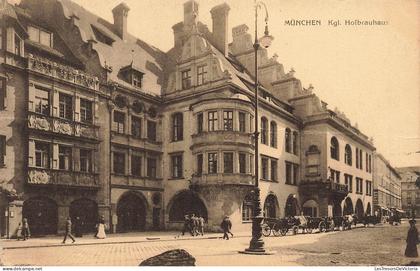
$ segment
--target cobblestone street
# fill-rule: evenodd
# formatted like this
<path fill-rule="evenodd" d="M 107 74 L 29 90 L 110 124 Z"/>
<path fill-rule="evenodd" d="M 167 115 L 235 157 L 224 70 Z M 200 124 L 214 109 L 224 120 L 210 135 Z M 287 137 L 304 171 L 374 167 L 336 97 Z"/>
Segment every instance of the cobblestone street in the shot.
<path fill-rule="evenodd" d="M 296 236 L 276 237 L 265 238 L 266 246 L 271 249 L 276 251 L 275 255 L 261 256 L 240 255 L 238 251 L 247 247 L 250 237 L 246 236 L 236 237 L 228 241 L 220 239 L 220 235 L 210 234 L 207 239 L 195 239 L 187 238 L 175 239 L 171 233 L 154 240 L 147 240 L 142 237 L 113 237 L 103 240 L 107 244 L 99 244 L 93 238 L 90 245 L 88 239 L 78 241 L 75 245 L 59 245 L 59 238 L 52 239 L 48 242 L 37 240 L 33 240 L 25 245 L 34 246 L 39 242 L 39 247 L 25 248 L 16 248 L 17 242 L 21 247 L 25 242 L 9 241 L 3 242 L 5 247 L 3 251 L 2 260 L 5 265 L 37 265 L 46 266 L 53 265 L 62 266 L 70 265 L 135 266 L 145 259 L 171 249 L 181 248 L 186 250 L 196 258 L 198 266 L 219 265 L 246 265 L 250 266 L 261 265 L 398 265 L 408 264 L 411 260 L 403 257 L 405 245 L 405 236 L 407 232 L 407 222 L 400 226 L 379 225 L 375 227 L 361 228 L 350 231 L 321 234 L 300 234 Z M 127 243 L 130 238 L 131 242 Z"/>

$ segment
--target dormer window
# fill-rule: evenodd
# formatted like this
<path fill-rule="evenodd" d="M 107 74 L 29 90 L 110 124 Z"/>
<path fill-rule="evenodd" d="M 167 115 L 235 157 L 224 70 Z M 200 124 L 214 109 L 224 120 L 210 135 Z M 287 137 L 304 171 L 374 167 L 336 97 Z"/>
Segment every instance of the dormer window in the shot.
<path fill-rule="evenodd" d="M 142 75 L 137 73 L 133 73 L 132 76 L 132 84 L 134 87 L 141 88 L 142 86 Z"/>
<path fill-rule="evenodd" d="M 28 29 L 29 39 L 33 41 L 49 47 L 53 47 L 53 40 L 52 33 L 45 31 L 33 26 L 28 26 Z"/>
<path fill-rule="evenodd" d="M 141 88 L 142 86 L 142 82 L 144 74 L 144 72 L 139 68 L 134 66 L 132 62 L 130 65 L 124 67 L 120 70 L 120 74 L 123 78 L 123 80 L 129 83 L 133 86 L 137 88 Z"/>

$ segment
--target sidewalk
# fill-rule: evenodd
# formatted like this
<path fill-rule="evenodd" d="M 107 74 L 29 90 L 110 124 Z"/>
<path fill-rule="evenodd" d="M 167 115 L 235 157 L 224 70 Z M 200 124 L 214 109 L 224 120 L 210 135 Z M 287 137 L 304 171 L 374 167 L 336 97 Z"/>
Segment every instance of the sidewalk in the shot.
<path fill-rule="evenodd" d="M 222 238 L 223 233 L 208 233 L 203 236 L 196 236 L 194 237 L 188 234 L 181 236 L 179 232 L 169 231 L 161 232 L 163 231 L 157 231 L 153 232 L 120 233 L 116 234 L 107 234 L 107 239 L 98 239 L 92 236 L 94 234 L 87 234 L 82 237 L 77 237 L 75 243 L 72 243 L 71 239 L 67 239 L 66 244 L 62 244 L 64 235 L 57 235 L 38 238 L 31 238 L 25 241 L 18 241 L 15 239 L 6 239 L 0 240 L 1 245 L 0 248 L 7 249 L 35 248 L 46 247 L 77 246 L 85 245 L 108 244 L 138 243 L 147 242 L 172 241 L 191 240 L 214 239 Z M 236 232 L 235 237 L 251 237 L 251 233 L 247 232 L 237 233 Z"/>

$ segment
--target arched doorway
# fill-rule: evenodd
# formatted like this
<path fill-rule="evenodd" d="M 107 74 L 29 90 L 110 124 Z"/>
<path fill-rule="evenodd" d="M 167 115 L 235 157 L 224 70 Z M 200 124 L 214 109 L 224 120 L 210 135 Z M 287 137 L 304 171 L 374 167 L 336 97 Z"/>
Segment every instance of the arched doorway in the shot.
<path fill-rule="evenodd" d="M 36 236 L 44 235 L 49 234 L 57 234 L 58 215 L 58 211 L 57 204 L 52 200 L 48 198 L 44 197 L 36 197 L 25 200 L 23 204 L 22 217 L 27 218 L 31 234 L 31 235 Z"/>
<path fill-rule="evenodd" d="M 291 216 L 295 216 L 299 214 L 299 207 L 296 195 L 292 194 L 290 194 L 287 199 L 286 201 L 285 212 L 285 217 Z"/>
<path fill-rule="evenodd" d="M 273 194 L 271 194 L 267 196 L 264 203 L 264 213 L 265 217 L 272 218 L 277 218 L 278 216 L 277 209 L 278 211 L 278 202 L 277 197 Z"/>
<path fill-rule="evenodd" d="M 334 202 L 333 205 L 333 217 L 338 217 L 342 216 L 342 209 L 340 204 L 336 202 Z"/>
<path fill-rule="evenodd" d="M 98 220 L 98 209 L 97 204 L 93 200 L 87 199 L 80 199 L 73 201 L 70 205 L 69 213 L 73 223 L 75 225 L 80 222 L 80 226 L 82 233 L 95 232 L 95 226 Z"/>
<path fill-rule="evenodd" d="M 354 213 L 354 210 L 352 200 L 348 197 L 345 199 L 343 211 L 343 215 L 350 215 Z"/>
<path fill-rule="evenodd" d="M 307 200 L 303 205 L 303 212 L 305 216 L 316 217 L 318 216 L 319 212 L 319 207 L 318 203 L 314 200 Z"/>
<path fill-rule="evenodd" d="M 367 215 L 371 215 L 372 210 L 371 212 L 371 206 L 370 201 L 367 205 L 366 215 L 367 213 Z"/>
<path fill-rule="evenodd" d="M 202 216 L 207 222 L 208 216 L 207 209 L 203 202 L 194 192 L 190 191 L 183 191 L 173 197 L 170 203 L 169 212 L 169 221 L 172 222 L 184 221 L 184 216 L 187 214 L 194 214 L 197 216 Z"/>
<path fill-rule="evenodd" d="M 119 232 L 140 231 L 145 230 L 146 218 L 146 204 L 145 200 L 141 196 L 133 192 L 129 192 L 122 195 L 119 200 L 117 204 L 117 212 L 118 220 L 117 229 Z"/>
<path fill-rule="evenodd" d="M 362 201 L 359 198 L 356 203 L 355 209 L 355 213 L 358 218 L 359 218 L 363 217 L 364 213 L 364 209 Z"/>

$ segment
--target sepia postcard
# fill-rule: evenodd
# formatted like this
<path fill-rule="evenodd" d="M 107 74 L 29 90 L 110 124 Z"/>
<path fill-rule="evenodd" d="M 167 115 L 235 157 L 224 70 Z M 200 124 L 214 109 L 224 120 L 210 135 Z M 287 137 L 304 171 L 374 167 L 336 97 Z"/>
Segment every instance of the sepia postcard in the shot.
<path fill-rule="evenodd" d="M 419 263 L 417 245 L 420 241 L 416 223 L 420 215 L 420 2 L 415 0 L 287 0 L 0 0 L 0 263 L 2 270 L 54 270 L 77 266 L 86 269 L 105 268 L 112 269 L 154 266 L 233 266 L 249 269 L 267 267 L 318 270 L 323 268 L 373 270 L 416 270 Z"/>

